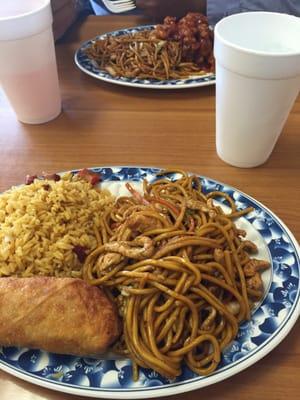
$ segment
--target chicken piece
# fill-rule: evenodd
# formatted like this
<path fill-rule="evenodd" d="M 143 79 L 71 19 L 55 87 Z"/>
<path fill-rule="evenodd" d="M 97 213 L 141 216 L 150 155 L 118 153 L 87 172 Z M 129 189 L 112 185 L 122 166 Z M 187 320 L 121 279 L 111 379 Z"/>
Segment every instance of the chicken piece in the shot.
<path fill-rule="evenodd" d="M 106 252 L 107 251 L 117 253 L 129 258 L 140 260 L 151 257 L 154 252 L 154 248 L 153 241 L 149 237 L 141 236 L 130 242 L 128 241 L 119 241 L 109 242 L 103 245 Z"/>
<path fill-rule="evenodd" d="M 246 284 L 248 288 L 260 291 L 264 290 L 263 289 L 263 284 L 260 273 L 258 272 L 257 271 L 254 275 L 246 280 Z"/>
<path fill-rule="evenodd" d="M 149 217 L 151 216 L 146 216 L 139 214 L 135 214 L 128 218 L 126 224 L 132 231 L 135 235 L 143 233 L 150 230 L 157 229 L 161 228 L 161 224 L 159 220 L 155 218 Z"/>
<path fill-rule="evenodd" d="M 109 270 L 111 270 L 113 266 L 115 266 L 119 264 L 122 261 L 123 257 L 121 254 L 115 253 L 107 253 L 105 254 L 100 256 L 97 261 L 97 264 L 96 264 L 100 271 Z"/>
<path fill-rule="evenodd" d="M 250 259 L 250 261 L 244 265 L 244 273 L 246 277 L 251 277 L 255 275 L 258 271 L 263 271 L 269 268 L 270 267 L 270 263 L 268 261 L 255 259 Z"/>
<path fill-rule="evenodd" d="M 258 249 L 256 245 L 252 241 L 246 240 L 244 240 L 239 247 L 239 250 L 243 249 L 244 250 L 250 253 L 257 253 Z"/>
<path fill-rule="evenodd" d="M 209 216 L 212 219 L 216 217 L 217 213 L 213 204 L 210 198 L 206 204 L 198 200 L 188 199 L 187 202 L 187 208 L 193 210 L 198 210 L 201 212 L 207 213 Z"/>
<path fill-rule="evenodd" d="M 197 210 L 202 211 L 206 213 L 209 212 L 209 209 L 206 204 L 198 200 L 188 199 L 186 203 L 187 208 L 193 210 Z"/>
<path fill-rule="evenodd" d="M 236 229 L 236 232 L 238 236 L 245 237 L 247 233 L 245 230 L 241 229 Z"/>

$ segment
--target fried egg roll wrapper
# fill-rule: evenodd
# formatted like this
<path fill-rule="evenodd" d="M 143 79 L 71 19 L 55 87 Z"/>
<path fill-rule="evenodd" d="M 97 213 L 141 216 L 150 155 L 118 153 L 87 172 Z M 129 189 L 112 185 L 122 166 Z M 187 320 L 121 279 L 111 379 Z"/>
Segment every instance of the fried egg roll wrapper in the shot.
<path fill-rule="evenodd" d="M 90 285 L 80 279 L 66 278 L 36 277 L 32 278 L 19 278 L 9 277 L 0 279 L 0 346 L 17 346 L 42 349 L 51 352 L 84 356 L 97 356 L 106 351 L 109 346 L 116 340 L 120 333 L 120 325 L 116 308 L 101 289 Z"/>

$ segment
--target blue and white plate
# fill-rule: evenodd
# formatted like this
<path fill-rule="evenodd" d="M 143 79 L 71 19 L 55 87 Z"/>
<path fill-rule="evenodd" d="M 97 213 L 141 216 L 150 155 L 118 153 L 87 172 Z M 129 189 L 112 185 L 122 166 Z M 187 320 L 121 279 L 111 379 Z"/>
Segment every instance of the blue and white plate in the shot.
<path fill-rule="evenodd" d="M 75 52 L 75 63 L 82 71 L 91 76 L 100 80 L 120 85 L 143 88 L 158 89 L 179 89 L 190 88 L 215 84 L 215 74 L 211 73 L 199 76 L 195 75 L 187 79 L 179 79 L 163 80 L 130 78 L 120 77 L 114 77 L 104 70 L 100 70 L 98 65 L 85 54 L 85 50 L 92 45 L 95 40 L 104 39 L 108 36 L 118 36 L 127 35 L 130 33 L 136 33 L 141 31 L 154 29 L 155 25 L 145 25 L 132 28 L 124 29 L 103 34 L 96 37 L 83 43 L 79 49 Z"/>
<path fill-rule="evenodd" d="M 0 347 L 0 368 L 13 375 L 35 384 L 59 391 L 85 396 L 107 398 L 132 399 L 165 396 L 193 390 L 216 383 L 238 373 L 261 359 L 282 341 L 294 325 L 300 313 L 299 257 L 300 251 L 296 240 L 282 221 L 268 209 L 256 200 L 234 188 L 206 177 L 200 177 L 205 193 L 216 190 L 225 192 L 233 197 L 239 209 L 252 206 L 255 210 L 239 220 L 238 225 L 247 231 L 247 237 L 255 242 L 259 249 L 259 257 L 270 259 L 272 267 L 263 277 L 266 290 L 264 298 L 253 310 L 251 320 L 243 323 L 240 327 L 237 338 L 224 350 L 221 363 L 216 371 L 208 376 L 198 376 L 184 366 L 182 375 L 174 380 L 168 380 L 152 370 L 141 368 L 139 382 L 132 381 L 131 360 L 110 358 L 102 359 L 91 359 L 50 353 L 38 350 L 30 350 L 26 348 Z M 103 186 L 111 189 L 115 195 L 123 195 L 125 183 L 129 180 L 136 188 L 140 187 L 143 179 L 154 180 L 159 169 L 143 167 L 100 167 L 93 170 L 102 174 Z"/>

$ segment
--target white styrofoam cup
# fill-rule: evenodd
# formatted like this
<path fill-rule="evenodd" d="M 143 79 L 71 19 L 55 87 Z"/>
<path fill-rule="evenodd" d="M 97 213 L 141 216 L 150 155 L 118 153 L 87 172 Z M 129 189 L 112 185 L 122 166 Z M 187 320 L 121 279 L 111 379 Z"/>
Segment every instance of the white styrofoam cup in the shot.
<path fill-rule="evenodd" d="M 53 119 L 61 113 L 61 101 L 52 28 L 52 14 L 50 0 L 11 0 L 0 6 L 0 83 L 11 105 L 20 121 L 33 124 L 43 123 Z"/>
<path fill-rule="evenodd" d="M 263 164 L 269 157 L 283 128 L 300 88 L 300 18 L 285 14 L 265 12 L 251 12 L 231 15 L 218 22 L 215 28 L 214 54 L 216 59 L 216 143 L 217 153 L 222 160 L 234 166 L 248 168 Z"/>

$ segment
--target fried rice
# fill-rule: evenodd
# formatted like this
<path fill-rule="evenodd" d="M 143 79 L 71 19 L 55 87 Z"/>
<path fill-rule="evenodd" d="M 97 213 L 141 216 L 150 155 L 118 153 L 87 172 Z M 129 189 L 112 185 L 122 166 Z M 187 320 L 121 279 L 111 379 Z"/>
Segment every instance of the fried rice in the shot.
<path fill-rule="evenodd" d="M 107 208 L 111 206 L 114 200 L 110 193 L 93 186 L 89 183 L 71 174 L 65 174 L 60 181 L 34 179 L 32 184 L 15 187 L 0 195 L 0 276 L 18 276 L 27 277 L 35 275 L 81 277 L 82 261 L 74 249 L 79 249 L 87 254 L 97 246 L 97 238 L 96 233 L 100 228 L 100 216 Z"/>

